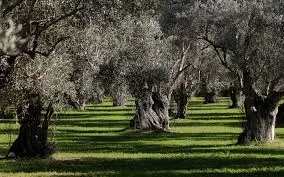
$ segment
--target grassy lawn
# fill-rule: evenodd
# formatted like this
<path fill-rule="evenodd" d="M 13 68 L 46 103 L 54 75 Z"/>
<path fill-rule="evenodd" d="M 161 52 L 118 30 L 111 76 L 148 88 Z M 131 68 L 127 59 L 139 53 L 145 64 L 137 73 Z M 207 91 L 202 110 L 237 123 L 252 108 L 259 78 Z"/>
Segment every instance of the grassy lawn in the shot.
<path fill-rule="evenodd" d="M 51 141 L 56 142 L 57 152 L 51 158 L 31 160 L 26 159 L 12 160 L 0 160 L 0 177 L 9 176 L 54 176 L 58 177 L 77 176 L 97 176 L 122 177 L 126 176 L 141 177 L 151 176 L 164 177 L 186 176 L 193 177 L 205 177 L 209 176 L 224 177 L 258 177 L 263 176 L 284 177 L 284 128 L 277 128 L 277 140 L 270 144 L 264 144 L 256 146 L 235 146 L 238 135 L 241 131 L 243 111 L 239 109 L 228 109 L 229 102 L 225 99 L 220 99 L 218 104 L 203 105 L 201 99 L 194 98 L 189 107 L 189 115 L 187 119 L 174 119 L 170 121 L 171 131 L 163 133 L 138 133 L 131 131 L 124 131 L 133 115 L 133 101 L 123 107 L 113 108 L 108 101 L 100 105 L 91 105 L 83 112 L 61 112 L 56 115 L 55 126 L 50 127 L 55 133 Z M 11 142 L 16 138 L 18 127 L 13 120 L 0 119 L 0 155 L 5 155 Z"/>

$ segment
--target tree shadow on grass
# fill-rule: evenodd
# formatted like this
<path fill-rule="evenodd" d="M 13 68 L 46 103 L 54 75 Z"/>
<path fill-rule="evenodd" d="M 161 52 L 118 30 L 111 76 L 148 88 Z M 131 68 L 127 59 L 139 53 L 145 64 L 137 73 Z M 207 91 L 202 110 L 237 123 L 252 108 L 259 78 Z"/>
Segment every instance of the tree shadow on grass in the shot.
<path fill-rule="evenodd" d="M 185 153 L 191 154 L 200 153 L 216 153 L 249 154 L 284 154 L 284 149 L 271 149 L 255 147 L 239 146 L 235 146 L 234 144 L 237 140 L 239 133 L 174 133 L 152 134 L 145 134 L 121 133 L 116 136 L 105 135 L 101 136 L 79 136 L 75 139 L 76 131 L 75 134 L 70 134 L 67 136 L 62 136 L 57 140 L 69 140 L 73 143 L 70 144 L 59 141 L 58 146 L 60 152 L 91 152 L 101 152 L 108 153 L 106 152 L 129 153 L 160 153 L 164 154 Z M 179 144 L 167 144 L 163 143 L 159 144 L 154 142 L 176 141 L 180 141 L 195 141 L 194 144 L 185 145 Z M 206 142 L 205 144 L 201 143 L 202 144 L 196 143 L 198 141 Z M 234 143 L 232 144 L 227 144 L 229 142 Z M 221 139 L 223 142 L 219 143 Z"/>
<path fill-rule="evenodd" d="M 113 105 L 107 105 L 99 104 L 95 104 L 91 106 L 86 106 L 86 108 L 93 108 L 91 107 L 96 108 L 100 107 L 103 108 L 108 107 L 108 108 L 112 107 L 113 109 Z"/>
<path fill-rule="evenodd" d="M 203 171 L 205 172 L 191 172 L 187 173 L 178 171 L 167 171 L 166 170 L 162 171 L 142 172 L 137 173 L 135 172 L 127 172 L 107 173 L 106 176 L 111 177 L 143 177 L 147 176 L 156 177 L 280 177 L 284 176 L 284 170 L 276 171 L 269 171 L 249 172 L 232 173 L 228 172 L 206 172 L 206 170 Z M 96 174 L 90 173 L 91 174 L 86 174 L 83 175 L 81 174 L 77 176 L 84 177 L 97 176 Z M 68 175 L 53 175 L 53 177 L 71 177 Z"/>
<path fill-rule="evenodd" d="M 7 128 L 3 129 L 0 129 L 0 135 L 5 135 L 3 134 L 11 135 L 15 135 L 19 133 L 19 129 L 15 128 Z"/>
<path fill-rule="evenodd" d="M 102 108 L 98 109 L 92 109 L 88 108 L 84 110 L 86 111 L 90 111 L 99 112 L 109 112 L 107 111 L 112 112 L 133 112 L 133 109 L 131 108 L 127 108 L 124 107 L 120 108 L 106 108 L 100 109 Z"/>
<path fill-rule="evenodd" d="M 84 152 L 88 151 L 97 152 L 109 152 L 132 153 L 192 153 L 192 150 L 198 148 L 205 148 L 228 147 L 233 144 L 218 144 L 214 143 L 221 139 L 231 141 L 237 139 L 238 134 L 207 133 L 182 133 L 160 134 L 151 134 L 147 135 L 139 134 L 122 134 L 116 136 L 104 135 L 86 136 L 82 136 L 74 137 L 76 133 L 73 134 L 69 132 L 70 133 L 64 136 L 57 137 L 58 142 L 57 144 L 60 152 Z M 152 143 L 144 143 L 147 142 L 158 142 L 173 141 L 179 141 L 177 140 L 185 141 L 210 141 L 206 144 L 178 145 L 172 145 Z M 67 142 L 61 141 L 59 140 L 66 140 Z M 68 144 L 68 142 L 72 142 L 72 144 Z"/>
<path fill-rule="evenodd" d="M 7 154 L 8 150 L 9 146 L 8 148 L 8 143 L 3 146 L 0 146 L 0 153 L 1 155 L 0 156 L 5 155 Z"/>
<path fill-rule="evenodd" d="M 127 128 L 121 128 L 123 129 L 116 127 L 116 129 L 102 130 L 70 130 L 58 129 L 57 131 L 61 134 L 68 134 L 74 136 L 74 134 L 80 134 L 84 133 L 82 134 L 91 133 L 103 134 L 108 133 L 116 133 L 124 131 Z"/>
<path fill-rule="evenodd" d="M 228 107 L 224 106 L 216 106 L 212 107 L 214 106 L 208 107 L 200 107 L 202 106 L 198 107 L 193 107 L 189 106 L 188 109 L 190 113 L 190 111 L 194 111 L 201 110 L 199 111 L 206 110 L 224 110 L 229 109 L 229 105 Z"/>
<path fill-rule="evenodd" d="M 57 113 L 53 116 L 56 117 L 58 119 L 70 119 L 77 118 L 79 119 L 90 118 L 94 117 L 94 114 L 84 113 L 79 114 L 77 113 L 72 113 L 74 114 L 70 113 L 65 113 L 67 114 L 63 113 Z"/>
<path fill-rule="evenodd" d="M 60 119 L 69 118 L 76 118 L 80 119 L 83 118 L 100 117 L 118 116 L 132 116 L 135 114 L 131 112 L 124 113 L 126 112 L 106 112 L 108 111 L 104 112 L 106 113 L 98 112 L 95 111 L 91 113 L 89 112 L 84 113 L 80 114 L 74 113 L 75 114 L 70 113 L 66 114 L 60 113 L 61 114 L 56 114 L 57 118 L 62 118 Z"/>
<path fill-rule="evenodd" d="M 77 126 L 89 128 L 87 127 L 111 127 L 109 128 L 118 127 L 127 127 L 129 125 L 129 121 L 127 120 L 85 120 L 75 121 L 71 121 L 65 120 L 67 121 L 61 120 L 56 123 L 56 125 L 72 126 L 76 125 Z"/>
<path fill-rule="evenodd" d="M 2 168 L 0 171 L 12 173 L 19 172 L 33 173 L 42 172 L 56 172 L 63 173 L 61 172 L 76 173 L 90 173 L 115 174 L 119 176 L 126 175 L 133 175 L 137 174 L 147 176 L 164 174 L 170 172 L 171 175 L 182 175 L 181 170 L 193 171 L 192 173 L 196 175 L 208 174 L 229 175 L 224 172 L 211 172 L 217 169 L 221 170 L 225 168 L 229 168 L 235 170 L 244 170 L 254 168 L 272 168 L 282 166 L 284 165 L 283 159 L 275 158 L 252 158 L 248 157 L 236 158 L 232 158 L 213 156 L 208 157 L 196 156 L 189 156 L 187 157 L 157 158 L 150 157 L 148 158 L 138 158 L 134 159 L 130 158 L 85 158 L 70 160 L 37 160 L 31 161 L 27 160 L 11 161 L 6 161 L 6 168 Z M 281 172 L 273 173 L 276 174 L 283 174 L 283 169 Z M 191 176 L 191 173 L 186 175 Z M 211 171 L 209 173 L 205 171 Z M 262 174 L 261 172 L 256 174 Z"/>
<path fill-rule="evenodd" d="M 210 126 L 215 126 L 232 127 L 242 127 L 242 122 L 208 122 L 202 121 L 204 122 L 175 122 L 171 124 L 172 126 L 177 127 L 181 126 L 186 127 L 196 127 L 201 126 L 199 127 Z"/>
<path fill-rule="evenodd" d="M 220 120 L 233 119 L 237 119 L 239 120 L 243 118 L 244 117 L 244 113 L 190 113 L 187 117 L 187 119 L 192 119 L 199 120 L 197 119 L 203 120 L 201 119 L 206 120 L 206 119 L 209 120 Z"/>
<path fill-rule="evenodd" d="M 225 107 L 229 106 L 229 101 L 225 100 L 217 100 L 217 103 L 203 104 L 204 100 L 200 100 L 196 101 L 190 101 L 188 105 L 190 107 L 188 108 L 195 107 L 222 107 L 227 108 Z"/>
<path fill-rule="evenodd" d="M 0 123 L 15 123 L 15 119 L 13 118 L 6 119 L 0 118 Z"/>

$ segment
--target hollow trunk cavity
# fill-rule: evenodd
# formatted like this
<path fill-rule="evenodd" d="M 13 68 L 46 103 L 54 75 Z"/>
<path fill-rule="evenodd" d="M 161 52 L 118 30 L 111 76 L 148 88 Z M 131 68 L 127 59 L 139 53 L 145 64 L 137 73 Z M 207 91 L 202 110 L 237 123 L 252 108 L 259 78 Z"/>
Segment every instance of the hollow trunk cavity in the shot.
<path fill-rule="evenodd" d="M 275 140 L 275 126 L 276 118 L 278 111 L 278 103 L 281 99 L 281 94 L 277 92 L 273 91 L 266 96 L 265 97 L 258 94 L 257 93 L 253 86 L 254 81 L 251 73 L 249 69 L 243 72 L 244 79 L 243 88 L 245 99 L 244 104 L 246 116 L 246 121 L 244 131 L 239 135 L 237 144 L 246 144 L 252 142 L 269 142 Z"/>
<path fill-rule="evenodd" d="M 149 130 L 158 131 L 162 131 L 168 128 L 169 128 L 168 107 L 168 99 L 163 95 L 157 92 L 152 92 L 152 89 L 145 89 L 141 95 L 136 101 L 136 112 L 134 117 L 131 121 L 130 123 L 130 127 L 136 129 L 134 130 L 142 131 Z"/>
<path fill-rule="evenodd" d="M 244 132 L 241 133 L 238 139 L 238 144 L 246 144 L 253 141 L 258 142 L 262 142 L 273 141 L 275 138 L 275 124 L 277 112 L 278 111 L 277 107 L 274 109 L 270 111 L 267 109 L 269 105 L 265 106 L 265 104 L 261 103 L 257 104 L 253 104 L 249 101 L 245 100 L 246 121 L 247 119 L 246 126 Z"/>

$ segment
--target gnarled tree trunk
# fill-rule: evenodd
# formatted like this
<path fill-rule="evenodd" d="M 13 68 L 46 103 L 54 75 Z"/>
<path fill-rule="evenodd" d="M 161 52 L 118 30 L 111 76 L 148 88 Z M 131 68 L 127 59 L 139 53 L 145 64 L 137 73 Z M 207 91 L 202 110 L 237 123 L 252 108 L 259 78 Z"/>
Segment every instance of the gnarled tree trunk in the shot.
<path fill-rule="evenodd" d="M 143 90 L 141 95 L 140 96 L 136 101 L 136 112 L 134 117 L 131 121 L 130 123 L 130 127 L 140 131 L 149 130 L 158 131 L 162 131 L 165 129 L 169 128 L 168 107 L 168 99 L 164 96 L 157 92 L 152 92 L 152 88 L 148 88 Z"/>
<path fill-rule="evenodd" d="M 217 103 L 217 96 L 215 92 L 207 92 L 204 98 L 205 99 L 204 104 L 215 103 Z"/>
<path fill-rule="evenodd" d="M 69 105 L 73 107 L 73 109 L 82 110 L 84 110 L 86 105 L 85 101 L 83 100 L 79 100 L 73 101 L 71 98 L 68 102 Z"/>
<path fill-rule="evenodd" d="M 175 101 L 177 104 L 177 110 L 176 117 L 179 118 L 186 118 L 188 102 L 189 100 L 189 94 L 188 94 L 184 83 L 181 83 L 179 87 L 173 92 L 173 96 Z"/>
<path fill-rule="evenodd" d="M 116 94 L 112 97 L 113 101 L 113 106 L 122 106 L 126 103 L 125 102 L 126 99 L 124 94 Z"/>
<path fill-rule="evenodd" d="M 278 109 L 277 105 L 277 101 L 268 102 L 265 98 L 265 100 L 261 100 L 258 98 L 246 98 L 245 102 L 246 120 L 247 120 L 245 129 L 243 133 L 239 136 L 238 140 L 238 144 L 245 144 L 253 141 L 262 142 L 269 141 L 273 141 L 275 138 L 275 125 L 276 117 Z"/>
<path fill-rule="evenodd" d="M 53 109 L 51 103 L 48 107 L 43 121 L 41 123 L 41 112 L 43 109 L 43 104 L 41 98 L 39 94 L 29 94 L 28 101 L 17 107 L 17 111 L 18 121 L 20 125 L 20 129 L 18 137 L 13 143 L 8 152 L 7 158 L 27 157 L 46 156 L 52 154 L 53 150 L 54 150 L 52 145 L 48 143 L 48 139 L 47 139 L 49 123 L 51 118 L 53 114 Z"/>
<path fill-rule="evenodd" d="M 92 92 L 91 96 L 88 101 L 90 103 L 95 104 L 99 104 L 103 103 L 104 94 L 104 90 L 98 86 L 96 86 Z"/>
<path fill-rule="evenodd" d="M 171 96 L 169 105 L 168 114 L 170 117 L 176 117 L 177 113 L 177 106 L 176 102 L 173 97 L 174 94 L 172 94 L 172 98 Z"/>
<path fill-rule="evenodd" d="M 73 108 L 76 109 L 81 110 L 85 110 L 86 103 L 85 100 L 76 100 L 78 101 L 74 102 L 74 104 Z"/>
<path fill-rule="evenodd" d="M 95 104 L 99 104 L 103 103 L 103 95 L 101 95 L 94 93 L 96 94 L 91 95 L 93 96 L 87 101 L 90 103 Z"/>
<path fill-rule="evenodd" d="M 74 109 L 80 110 L 84 110 L 86 105 L 86 102 L 83 96 L 77 96 L 76 100 L 69 95 L 65 93 L 64 96 L 64 97 L 66 100 L 67 104 L 73 108 Z"/>
<path fill-rule="evenodd" d="M 251 75 L 249 71 L 244 71 L 244 93 L 246 97 L 244 103 L 246 115 L 246 120 L 247 120 L 244 131 L 239 135 L 237 144 L 246 144 L 254 141 L 258 142 L 262 142 L 273 141 L 275 138 L 275 125 L 276 117 L 278 110 L 278 103 L 281 99 L 281 95 L 276 92 L 272 92 L 268 94 L 269 95 L 265 97 L 259 96 L 253 87 L 253 80 Z"/>
<path fill-rule="evenodd" d="M 231 104 L 230 108 L 237 108 L 241 107 L 241 91 L 240 91 L 236 88 L 234 87 L 230 89 L 230 98 L 232 102 L 232 106 Z"/>

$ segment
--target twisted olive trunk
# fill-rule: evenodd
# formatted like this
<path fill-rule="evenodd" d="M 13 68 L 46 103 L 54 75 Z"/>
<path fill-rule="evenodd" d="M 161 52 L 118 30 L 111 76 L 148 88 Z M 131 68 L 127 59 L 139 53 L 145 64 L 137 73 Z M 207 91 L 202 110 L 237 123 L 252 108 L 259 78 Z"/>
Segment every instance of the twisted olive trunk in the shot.
<path fill-rule="evenodd" d="M 163 130 L 168 128 L 169 127 L 168 106 L 168 99 L 164 96 L 157 92 L 152 92 L 152 88 L 148 88 L 150 89 L 144 89 L 142 93 L 138 99 L 136 101 L 136 112 L 134 117 L 131 121 L 130 123 L 130 127 L 140 131 L 148 130 L 159 131 L 163 131 Z"/>
<path fill-rule="evenodd" d="M 244 71 L 244 89 L 245 99 L 244 103 L 246 115 L 246 119 L 247 121 L 243 132 L 239 135 L 237 144 L 244 144 L 255 141 L 258 142 L 262 142 L 273 141 L 275 138 L 275 125 L 276 117 L 278 110 L 278 103 L 281 99 L 281 95 L 276 92 L 272 92 L 266 97 L 259 96 L 253 87 L 253 80 L 251 75 L 249 71 Z"/>
<path fill-rule="evenodd" d="M 204 104 L 217 103 L 217 96 L 215 92 L 207 92 L 204 98 L 205 99 Z"/>
<path fill-rule="evenodd" d="M 124 94 L 115 94 L 112 99 L 113 99 L 113 106 L 123 106 L 125 104 L 126 100 L 126 98 Z"/>
<path fill-rule="evenodd" d="M 177 112 L 176 117 L 179 118 L 186 118 L 188 102 L 189 102 L 189 94 L 188 94 L 184 83 L 182 83 L 174 92 L 173 94 L 175 101 L 177 104 Z"/>
<path fill-rule="evenodd" d="M 53 114 L 53 109 L 51 103 L 48 107 L 43 121 L 41 123 L 41 112 L 43 109 L 43 104 L 40 95 L 36 94 L 30 94 L 27 102 L 22 104 L 23 105 L 18 106 L 17 111 L 18 120 L 20 125 L 20 129 L 18 137 L 13 143 L 8 152 L 7 158 L 28 157 L 44 156 L 52 154 L 53 148 L 48 142 L 48 129 L 50 120 Z"/>
<path fill-rule="evenodd" d="M 69 106 L 70 106 L 74 109 L 80 110 L 84 110 L 86 105 L 86 101 L 85 101 L 84 97 L 79 95 L 76 100 L 73 100 L 70 95 L 69 95 L 65 93 L 65 95 L 64 93 L 65 100 Z"/>
<path fill-rule="evenodd" d="M 275 126 L 276 116 L 278 111 L 278 107 L 276 106 L 271 106 L 271 104 L 275 104 L 278 102 L 276 101 L 272 101 L 274 102 L 270 103 L 265 100 L 260 100 L 257 98 L 252 98 L 248 97 L 245 101 L 246 120 L 247 120 L 245 129 L 243 133 L 242 132 L 238 139 L 238 144 L 245 144 L 253 141 L 262 142 L 269 141 L 273 141 L 275 138 Z"/>
<path fill-rule="evenodd" d="M 241 107 L 241 91 L 239 91 L 239 90 L 235 88 L 231 88 L 230 93 L 230 97 L 232 104 L 230 107 L 231 108 L 237 108 Z"/>

